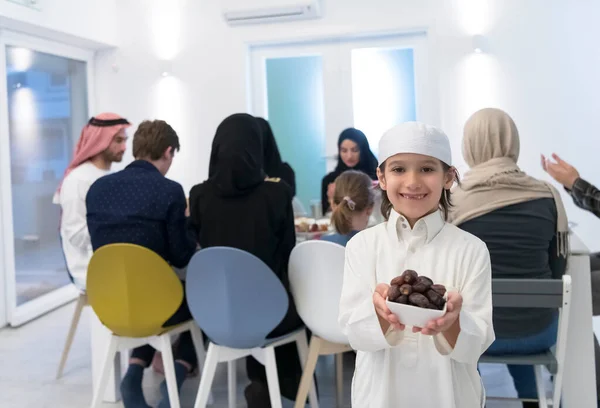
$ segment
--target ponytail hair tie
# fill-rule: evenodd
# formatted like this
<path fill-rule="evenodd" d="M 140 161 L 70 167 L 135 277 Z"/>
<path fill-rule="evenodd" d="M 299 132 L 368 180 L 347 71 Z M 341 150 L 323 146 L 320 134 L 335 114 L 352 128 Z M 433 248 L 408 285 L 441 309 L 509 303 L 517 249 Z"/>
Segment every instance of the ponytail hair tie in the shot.
<path fill-rule="evenodd" d="M 342 198 L 344 199 L 342 200 L 346 201 L 347 204 L 350 210 L 354 212 L 356 204 L 350 197 L 346 196 Z"/>

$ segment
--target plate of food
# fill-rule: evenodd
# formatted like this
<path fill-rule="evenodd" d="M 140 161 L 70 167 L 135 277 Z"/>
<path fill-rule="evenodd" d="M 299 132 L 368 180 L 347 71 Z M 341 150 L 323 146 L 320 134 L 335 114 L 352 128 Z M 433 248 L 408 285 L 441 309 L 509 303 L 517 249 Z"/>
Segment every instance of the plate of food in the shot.
<path fill-rule="evenodd" d="M 295 219 L 295 224 L 296 236 L 307 239 L 313 239 L 325 234 L 329 232 L 330 224 L 330 219 L 322 219 L 316 220 L 313 218 L 300 217 Z"/>
<path fill-rule="evenodd" d="M 446 307 L 447 291 L 445 286 L 440 284 L 436 284 L 429 278 L 423 275 L 419 276 L 417 272 L 413 270 L 405 270 L 402 275 L 398 276 L 391 281 L 386 303 L 391 312 L 396 315 L 401 323 L 410 326 L 425 328 L 429 321 L 442 317 L 446 312 Z"/>

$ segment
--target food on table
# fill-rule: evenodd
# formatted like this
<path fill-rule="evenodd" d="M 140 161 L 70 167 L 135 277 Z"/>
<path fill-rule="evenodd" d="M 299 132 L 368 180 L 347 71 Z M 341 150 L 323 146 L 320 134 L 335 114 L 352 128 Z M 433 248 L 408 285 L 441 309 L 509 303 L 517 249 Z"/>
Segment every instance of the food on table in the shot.
<path fill-rule="evenodd" d="M 329 222 L 326 220 L 316 220 L 311 218 L 299 217 L 295 219 L 295 228 L 296 232 L 301 233 L 309 233 L 328 232 L 329 228 Z"/>

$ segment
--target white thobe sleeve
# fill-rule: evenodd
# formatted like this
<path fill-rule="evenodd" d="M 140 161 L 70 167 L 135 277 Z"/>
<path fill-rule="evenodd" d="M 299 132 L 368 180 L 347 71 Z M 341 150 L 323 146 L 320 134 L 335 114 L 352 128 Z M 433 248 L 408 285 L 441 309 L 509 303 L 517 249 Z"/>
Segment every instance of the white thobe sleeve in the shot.
<path fill-rule="evenodd" d="M 481 242 L 481 248 L 477 248 L 472 261 L 470 271 L 460 291 L 463 298 L 463 303 L 459 318 L 461 330 L 453 349 L 442 334 L 434 335 L 434 343 L 439 352 L 461 363 L 476 364 L 480 357 L 495 339 L 492 320 L 491 264 L 489 253 L 485 245 Z"/>
<path fill-rule="evenodd" d="M 74 179 L 66 179 L 61 187 L 60 196 L 60 201 L 62 209 L 61 228 L 61 232 L 63 239 L 67 239 L 73 246 L 83 249 L 91 249 L 91 240 L 87 226 L 86 213 L 87 215 L 85 199 L 90 186 L 87 182 Z"/>
<path fill-rule="evenodd" d="M 361 236 L 357 236 L 348 243 L 346 250 L 344 276 L 339 309 L 339 324 L 344 334 L 348 336 L 351 347 L 356 350 L 371 352 L 399 345 L 403 338 L 403 332 L 390 328 L 385 335 L 382 331 L 373 302 L 373 294 L 377 284 L 375 266 L 373 262 L 368 259 L 374 259 L 374 255 L 369 257 L 365 250 L 366 246 Z"/>

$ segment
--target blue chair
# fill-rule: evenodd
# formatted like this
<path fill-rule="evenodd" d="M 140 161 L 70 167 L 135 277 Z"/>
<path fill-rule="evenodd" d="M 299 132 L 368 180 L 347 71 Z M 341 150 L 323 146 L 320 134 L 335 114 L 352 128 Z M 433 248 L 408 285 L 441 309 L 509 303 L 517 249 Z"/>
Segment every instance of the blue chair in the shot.
<path fill-rule="evenodd" d="M 251 254 L 241 250 L 227 247 L 214 247 L 198 251 L 187 266 L 186 291 L 190 311 L 200 327 L 211 340 L 201 378 L 200 385 L 194 408 L 206 408 L 217 365 L 221 362 L 228 362 L 229 408 L 236 407 L 236 376 L 235 361 L 251 355 L 265 366 L 272 408 L 282 408 L 274 348 L 289 343 L 296 342 L 303 367 L 308 355 L 308 345 L 304 327 L 279 338 L 267 339 L 268 334 L 281 322 L 287 311 L 289 303 L 288 296 L 282 284 L 270 268 L 258 258 Z M 310 397 L 311 407 L 317 408 L 316 390 L 313 382 Z"/>

